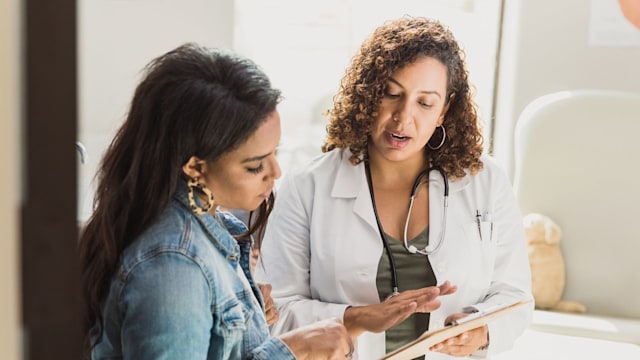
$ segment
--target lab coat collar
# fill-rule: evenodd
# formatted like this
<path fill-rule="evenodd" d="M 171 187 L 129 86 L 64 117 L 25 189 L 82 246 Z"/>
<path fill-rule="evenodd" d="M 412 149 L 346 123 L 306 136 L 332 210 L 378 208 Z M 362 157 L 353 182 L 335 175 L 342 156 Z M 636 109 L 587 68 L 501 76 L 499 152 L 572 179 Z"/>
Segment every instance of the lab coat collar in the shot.
<path fill-rule="evenodd" d="M 337 198 L 353 198 L 358 196 L 364 187 L 368 195 L 368 190 L 364 170 L 364 163 L 362 162 L 354 166 L 349 160 L 352 154 L 349 149 L 340 150 L 340 160 L 337 173 L 335 179 L 332 189 L 331 196 Z"/>
<path fill-rule="evenodd" d="M 365 175 L 364 166 L 364 161 L 354 166 L 349 160 L 352 153 L 348 148 L 340 151 L 340 161 L 332 189 L 331 196 L 335 198 L 355 198 L 353 211 L 373 228 L 377 231 L 377 226 L 375 220 L 375 215 L 371 203 L 371 199 Z"/>
<path fill-rule="evenodd" d="M 341 158 L 332 189 L 331 196 L 335 198 L 355 198 L 353 211 L 377 231 L 377 226 L 365 175 L 364 166 L 364 161 L 354 166 L 349 160 L 351 153 L 348 149 L 339 151 Z M 437 171 L 432 171 L 429 175 L 430 199 L 430 207 L 436 209 L 441 209 L 444 194 L 443 181 L 441 176 Z M 470 184 L 470 176 L 467 171 L 467 176 L 453 181 L 449 181 L 449 196 L 462 190 Z M 432 212 L 430 214 L 430 224 L 438 224 L 435 228 L 438 228 L 443 214 L 439 211 Z"/>
<path fill-rule="evenodd" d="M 466 174 L 463 178 L 453 180 L 449 179 L 449 194 L 450 196 L 455 193 L 464 189 L 470 184 L 471 180 L 471 176 L 468 170 L 465 170 Z M 430 176 L 429 182 L 435 181 L 441 184 L 442 182 L 442 177 L 434 171 Z M 431 190 L 430 193 L 431 195 Z"/>
<path fill-rule="evenodd" d="M 363 194 L 363 187 L 368 201 L 370 202 L 364 169 L 364 161 L 354 166 L 349 160 L 351 153 L 349 149 L 340 150 L 340 162 L 333 186 L 331 196 L 337 198 L 353 198 Z M 468 170 L 467 175 L 454 181 L 449 180 L 449 191 L 450 195 L 463 189 L 470 184 L 471 179 Z M 429 174 L 430 187 L 434 182 L 442 184 L 442 177 L 435 171 Z"/>

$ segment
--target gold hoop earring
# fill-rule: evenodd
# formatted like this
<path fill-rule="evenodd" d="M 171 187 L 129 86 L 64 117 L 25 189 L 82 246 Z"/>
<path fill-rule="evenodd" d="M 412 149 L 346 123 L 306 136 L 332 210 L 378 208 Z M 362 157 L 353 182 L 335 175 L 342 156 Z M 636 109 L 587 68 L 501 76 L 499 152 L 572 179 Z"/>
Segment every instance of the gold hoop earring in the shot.
<path fill-rule="evenodd" d="M 188 182 L 188 197 L 190 206 L 193 212 L 199 215 L 205 214 L 213 207 L 214 203 L 214 197 L 212 193 L 205 185 L 198 182 L 198 178 L 196 177 L 194 178 L 190 178 Z M 196 189 L 202 192 L 207 196 L 207 201 L 201 208 L 195 200 L 195 193 Z"/>
<path fill-rule="evenodd" d="M 442 130 L 442 138 L 440 142 L 437 146 L 434 147 L 430 145 L 431 138 L 427 143 L 427 147 L 432 150 L 436 150 L 440 149 L 443 145 L 445 141 L 446 137 L 446 133 L 445 129 L 443 125 L 439 125 L 438 127 Z"/>

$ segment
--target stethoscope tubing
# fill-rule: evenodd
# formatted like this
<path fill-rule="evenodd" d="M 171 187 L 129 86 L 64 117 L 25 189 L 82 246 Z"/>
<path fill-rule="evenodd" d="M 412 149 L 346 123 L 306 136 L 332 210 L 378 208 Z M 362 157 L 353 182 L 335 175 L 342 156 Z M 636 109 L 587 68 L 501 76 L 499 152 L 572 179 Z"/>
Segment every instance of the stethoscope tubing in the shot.
<path fill-rule="evenodd" d="M 405 249 L 413 254 L 417 253 L 425 256 L 430 255 L 438 251 L 443 243 L 446 230 L 446 223 L 448 203 L 449 189 L 448 176 L 440 167 L 430 167 L 419 174 L 414 182 L 411 193 L 409 207 L 403 233 L 403 241 Z M 436 246 L 431 250 L 428 246 L 423 250 L 419 250 L 413 246 L 409 246 L 407 236 L 409 222 L 417 190 L 424 176 L 428 175 L 433 170 L 438 171 L 443 178 L 444 186 L 444 196 L 442 229 L 440 238 Z M 392 293 L 386 298 L 388 299 L 399 294 L 397 273 L 395 261 L 389 245 L 384 235 L 384 231 L 378 215 L 375 199 L 370 168 L 368 162 L 364 164 L 371 200 L 378 229 L 382 242 L 387 254 L 391 270 L 392 282 Z"/>

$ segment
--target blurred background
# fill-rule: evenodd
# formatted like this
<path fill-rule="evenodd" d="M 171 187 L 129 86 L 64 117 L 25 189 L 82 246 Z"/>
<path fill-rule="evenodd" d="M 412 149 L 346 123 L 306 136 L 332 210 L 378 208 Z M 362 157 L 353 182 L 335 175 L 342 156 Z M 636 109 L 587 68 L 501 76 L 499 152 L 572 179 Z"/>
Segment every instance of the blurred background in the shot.
<path fill-rule="evenodd" d="M 509 174 L 513 176 L 513 132 L 518 116 L 530 101 L 547 93 L 580 88 L 596 88 L 640 92 L 640 32 L 624 18 L 616 0 L 394 0 L 334 0 L 312 1 L 276 0 L 3 0 L 0 5 L 0 163 L 3 173 L 0 186 L 0 359 L 80 359 L 81 328 L 79 290 L 75 244 L 79 227 L 91 214 L 95 173 L 103 153 L 124 118 L 131 95 L 145 65 L 155 57 L 183 43 L 196 42 L 203 45 L 230 48 L 257 61 L 284 95 L 280 110 L 283 132 L 278 156 L 284 172 L 320 154 L 326 120 L 322 113 L 329 108 L 345 69 L 361 42 L 383 21 L 405 15 L 435 17 L 449 26 L 465 49 L 485 134 L 485 151 L 496 157 Z"/>

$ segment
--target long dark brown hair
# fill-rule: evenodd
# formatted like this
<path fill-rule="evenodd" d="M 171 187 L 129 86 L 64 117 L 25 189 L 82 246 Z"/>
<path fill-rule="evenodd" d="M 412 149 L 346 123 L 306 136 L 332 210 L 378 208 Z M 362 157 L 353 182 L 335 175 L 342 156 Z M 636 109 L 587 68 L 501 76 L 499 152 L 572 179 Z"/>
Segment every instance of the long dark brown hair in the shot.
<path fill-rule="evenodd" d="M 143 78 L 136 89 L 126 119 L 107 150 L 97 174 L 98 183 L 94 201 L 94 210 L 81 235 L 79 246 L 81 259 L 83 288 L 86 311 L 86 330 L 97 337 L 86 342 L 89 350 L 101 339 L 103 328 L 102 307 L 109 290 L 110 281 L 116 270 L 123 250 L 152 223 L 168 205 L 180 181 L 184 181 L 182 167 L 193 155 L 210 163 L 245 142 L 275 109 L 281 98 L 280 91 L 273 89 L 267 76 L 251 61 L 225 50 L 205 48 L 194 44 L 185 44 L 153 60 L 145 69 Z M 247 236 L 263 228 L 275 200 L 272 196 L 255 211 Z"/>
<path fill-rule="evenodd" d="M 329 151 L 335 148 L 348 148 L 352 151 L 351 163 L 356 164 L 366 159 L 367 144 L 371 125 L 377 115 L 377 110 L 390 77 L 396 71 L 424 56 L 433 57 L 446 66 L 448 72 L 447 99 L 453 94 L 443 124 L 447 136 L 443 146 L 438 150 L 429 152 L 432 164 L 439 166 L 453 179 L 465 176 L 465 168 L 473 174 L 483 168 L 481 160 L 483 139 L 465 60 L 465 53 L 459 45 L 451 31 L 438 21 L 426 18 L 405 16 L 394 20 L 387 21 L 375 30 L 363 43 L 344 74 L 338 94 L 334 98 L 334 107 L 328 111 L 330 124 L 327 127 L 327 138 L 323 146 L 323 151 Z M 441 134 L 440 130 L 433 133 Z"/>

